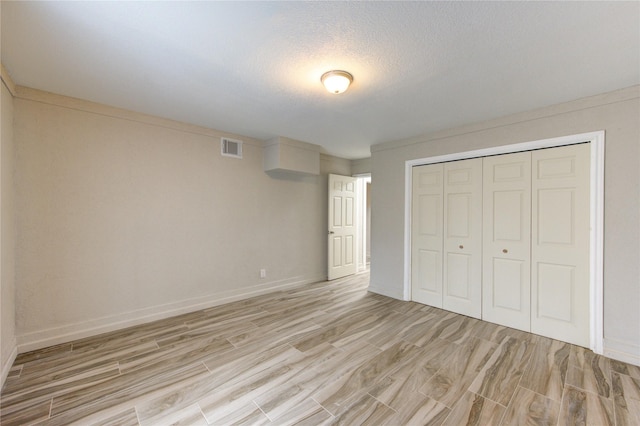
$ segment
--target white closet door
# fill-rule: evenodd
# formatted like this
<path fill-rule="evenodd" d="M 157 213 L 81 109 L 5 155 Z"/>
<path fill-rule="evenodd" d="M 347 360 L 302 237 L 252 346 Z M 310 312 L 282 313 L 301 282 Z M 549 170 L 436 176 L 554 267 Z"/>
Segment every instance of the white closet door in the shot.
<path fill-rule="evenodd" d="M 482 189 L 482 158 L 444 163 L 444 231 L 443 286 L 443 308 L 461 314 L 481 319 L 482 307 Z"/>
<path fill-rule="evenodd" d="M 412 171 L 412 232 L 411 236 L 412 252 L 412 273 L 411 277 L 412 289 L 412 300 L 429 305 L 442 308 L 442 259 L 443 237 L 443 164 L 432 164 L 414 167 Z"/>
<path fill-rule="evenodd" d="M 533 178 L 532 185 L 532 332 L 582 346 L 589 346 L 590 308 L 589 297 L 589 219 L 590 193 L 589 184 L 590 150 L 589 143 L 564 147 L 534 151 L 532 155 Z"/>
<path fill-rule="evenodd" d="M 530 309 L 531 305 L 530 286 L 531 196 L 531 151 L 484 158 L 483 169 L 483 310 L 483 320 L 530 332 Z"/>

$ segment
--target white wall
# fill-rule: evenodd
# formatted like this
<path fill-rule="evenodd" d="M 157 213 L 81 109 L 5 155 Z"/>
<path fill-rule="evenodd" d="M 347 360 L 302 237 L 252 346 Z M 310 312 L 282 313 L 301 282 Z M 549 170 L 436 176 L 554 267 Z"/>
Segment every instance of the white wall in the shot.
<path fill-rule="evenodd" d="M 350 173 L 350 162 L 322 155 L 321 176 L 270 177 L 262 169 L 262 143 L 244 136 L 223 134 L 244 141 L 243 160 L 220 156 L 220 132 L 18 87 L 15 100 L 16 180 L 17 237 L 16 290 L 16 322 L 19 350 L 23 351 L 285 287 L 326 279 L 327 173 Z M 259 279 L 259 269 L 267 269 L 267 279 Z"/>
<path fill-rule="evenodd" d="M 605 130 L 605 200 L 604 273 L 604 333 L 605 355 L 640 364 L 640 93 L 640 85 L 630 88 L 469 126 L 453 129 L 436 134 L 374 146 L 372 150 L 372 237 L 371 290 L 400 299 L 403 297 L 404 233 L 404 173 L 405 161 L 415 159 L 601 130 Z"/>
<path fill-rule="evenodd" d="M 1 88 L 1 123 L 0 174 L 1 178 L 0 201 L 0 336 L 0 367 L 2 368 L 0 380 L 0 387 L 2 386 L 17 353 L 16 348 L 15 325 L 15 272 L 14 268 L 15 228 L 15 222 L 13 196 L 14 191 L 13 182 L 14 159 L 13 112 L 13 98 L 7 86 L 13 89 L 13 85 L 3 69 Z"/>

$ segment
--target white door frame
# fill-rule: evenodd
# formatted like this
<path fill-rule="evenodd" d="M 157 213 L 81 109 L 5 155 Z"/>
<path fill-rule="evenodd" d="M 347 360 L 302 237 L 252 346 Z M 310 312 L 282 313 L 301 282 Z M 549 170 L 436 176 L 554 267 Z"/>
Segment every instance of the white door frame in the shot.
<path fill-rule="evenodd" d="M 362 272 L 367 270 L 367 254 L 366 250 L 367 240 L 367 234 L 366 230 L 367 224 L 367 204 L 366 185 L 371 182 L 371 173 L 364 173 L 360 174 L 355 174 L 352 176 L 357 178 L 356 190 L 357 220 L 358 218 L 357 229 L 357 257 L 358 261 L 357 268 L 357 273 Z"/>
<path fill-rule="evenodd" d="M 599 354 L 603 354 L 603 268 L 604 216 L 604 155 L 605 131 L 600 131 L 592 132 L 561 137 L 514 144 L 411 160 L 405 161 L 405 224 L 404 247 L 404 300 L 411 300 L 411 216 L 412 194 L 412 170 L 414 166 L 486 156 L 503 154 L 569 145 L 584 142 L 590 142 L 591 151 L 590 174 L 590 322 L 590 349 Z"/>

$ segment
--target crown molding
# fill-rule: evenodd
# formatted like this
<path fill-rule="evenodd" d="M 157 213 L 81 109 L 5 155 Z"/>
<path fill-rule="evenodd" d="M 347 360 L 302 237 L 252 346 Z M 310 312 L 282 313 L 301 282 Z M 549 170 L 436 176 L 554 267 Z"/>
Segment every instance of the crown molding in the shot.
<path fill-rule="evenodd" d="M 26 100 L 65 108 L 88 113 L 126 120 L 168 129 L 199 135 L 208 136 L 214 138 L 226 137 L 240 140 L 251 145 L 262 146 L 262 141 L 247 136 L 230 133 L 197 125 L 137 112 L 94 102 L 82 99 L 70 97 L 27 87 L 18 85 L 15 89 L 14 97 L 18 99 Z"/>

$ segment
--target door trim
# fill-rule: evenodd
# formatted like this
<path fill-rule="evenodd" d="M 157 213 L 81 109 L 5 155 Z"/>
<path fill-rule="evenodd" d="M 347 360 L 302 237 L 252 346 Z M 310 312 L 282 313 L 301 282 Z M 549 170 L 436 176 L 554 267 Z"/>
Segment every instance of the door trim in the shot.
<path fill-rule="evenodd" d="M 590 157 L 590 261 L 589 269 L 590 273 L 590 349 L 599 354 L 604 354 L 603 339 L 603 271 L 604 237 L 604 179 L 605 131 L 600 131 L 592 132 L 488 148 L 410 160 L 405 161 L 405 190 L 404 269 L 404 300 L 411 300 L 411 216 L 412 194 L 412 168 L 416 166 L 449 161 L 534 150 L 568 145 L 585 142 L 589 142 L 591 150 Z"/>

